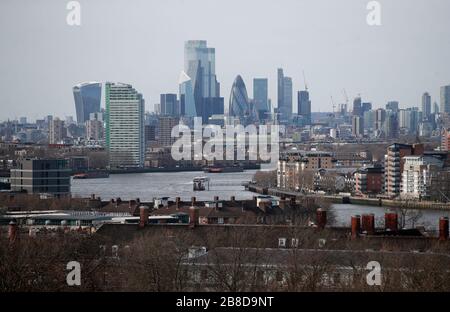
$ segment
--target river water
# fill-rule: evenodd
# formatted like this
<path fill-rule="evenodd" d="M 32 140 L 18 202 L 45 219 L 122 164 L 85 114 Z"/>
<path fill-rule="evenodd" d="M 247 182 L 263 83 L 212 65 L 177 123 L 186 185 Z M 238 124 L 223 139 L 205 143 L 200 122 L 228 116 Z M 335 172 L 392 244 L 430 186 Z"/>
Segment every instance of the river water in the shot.
<path fill-rule="evenodd" d="M 239 199 L 250 199 L 256 194 L 245 190 L 242 183 L 252 181 L 255 170 L 236 173 L 218 173 L 220 174 L 197 172 L 144 173 L 128 174 L 115 174 L 105 179 L 78 179 L 72 180 L 72 195 L 78 197 L 87 197 L 94 194 L 105 200 L 118 197 L 125 200 L 138 198 L 142 201 L 150 201 L 155 197 L 169 197 L 173 199 L 180 196 L 182 200 L 190 200 L 193 195 L 199 200 L 211 200 L 216 196 L 222 199 L 229 199 L 232 195 Z M 368 213 L 375 213 L 376 224 L 380 226 L 384 225 L 384 213 L 389 209 L 384 207 L 344 204 L 333 204 L 330 208 L 332 225 L 339 226 L 349 226 L 352 215 Z M 425 210 L 419 211 L 415 210 L 403 211 L 398 210 L 402 224 L 403 218 L 405 227 L 423 226 L 428 230 L 437 230 L 439 217 L 444 216 L 450 217 L 450 212 L 445 211 Z M 210 191 L 193 191 L 193 179 L 200 176 L 208 177 L 210 181 Z"/>
<path fill-rule="evenodd" d="M 124 200 L 139 198 L 142 201 L 150 201 L 155 197 L 169 197 L 173 199 L 180 196 L 182 200 L 190 200 L 193 195 L 199 200 L 213 200 L 214 196 L 218 196 L 222 199 L 229 199 L 232 195 L 239 199 L 250 199 L 256 194 L 246 191 L 242 183 L 251 181 L 256 171 L 251 169 L 250 171 L 235 173 L 215 173 L 193 172 L 148 173 L 120 174 L 112 174 L 109 178 L 101 179 L 73 179 L 71 190 L 73 196 L 77 196 L 86 197 L 93 193 L 105 200 L 118 197 Z M 196 177 L 208 177 L 210 180 L 210 191 L 193 191 L 193 179 Z"/>

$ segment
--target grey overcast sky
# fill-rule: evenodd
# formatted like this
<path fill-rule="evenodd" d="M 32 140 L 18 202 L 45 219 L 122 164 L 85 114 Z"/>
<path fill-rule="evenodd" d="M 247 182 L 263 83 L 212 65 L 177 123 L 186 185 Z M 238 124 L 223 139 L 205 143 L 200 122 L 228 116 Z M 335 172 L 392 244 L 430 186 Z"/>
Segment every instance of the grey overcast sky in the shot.
<path fill-rule="evenodd" d="M 399 100 L 402 107 L 419 106 L 422 92 L 429 91 L 433 101 L 439 102 L 439 87 L 450 83 L 450 0 L 380 0 L 382 26 L 369 26 L 366 21 L 368 0 L 109 0 L 81 0 L 81 26 L 67 26 L 67 0 L 0 0 L 0 120 L 25 116 L 33 120 L 51 114 L 61 117 L 75 115 L 72 86 L 83 81 L 114 81 L 130 83 L 145 96 L 147 110 L 152 111 L 154 104 L 159 102 L 159 93 L 177 93 L 177 80 L 183 65 L 183 42 L 190 39 L 203 39 L 208 41 L 208 45 L 216 48 L 216 69 L 222 92 L 227 106 L 231 85 L 236 75 L 241 73 L 251 97 L 253 77 L 269 77 L 269 97 L 276 103 L 276 68 L 283 67 L 286 75 L 293 77 L 294 91 L 304 88 L 302 69 L 305 73 L 311 95 L 313 111 L 332 111 L 330 95 L 338 102 L 343 102 L 342 88 L 346 89 L 351 99 L 358 94 L 378 107 L 384 106 L 388 100 Z"/>

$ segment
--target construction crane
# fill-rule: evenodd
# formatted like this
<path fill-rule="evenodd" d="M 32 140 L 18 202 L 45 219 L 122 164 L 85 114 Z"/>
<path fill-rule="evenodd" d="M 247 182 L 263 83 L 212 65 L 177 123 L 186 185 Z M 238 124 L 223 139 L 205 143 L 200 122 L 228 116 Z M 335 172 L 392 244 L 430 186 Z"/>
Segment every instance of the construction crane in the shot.
<path fill-rule="evenodd" d="M 308 88 L 305 76 L 305 73 L 303 69 L 302 72 L 305 86 L 305 91 L 308 91 Z"/>
<path fill-rule="evenodd" d="M 335 103 L 333 97 L 334 96 L 329 96 L 331 97 L 331 101 L 333 110 L 333 116 L 335 113 L 335 107 L 336 109 Z"/>
<path fill-rule="evenodd" d="M 349 101 L 349 99 L 346 91 L 344 87 L 343 92 L 345 103 L 345 113 L 347 112 Z"/>

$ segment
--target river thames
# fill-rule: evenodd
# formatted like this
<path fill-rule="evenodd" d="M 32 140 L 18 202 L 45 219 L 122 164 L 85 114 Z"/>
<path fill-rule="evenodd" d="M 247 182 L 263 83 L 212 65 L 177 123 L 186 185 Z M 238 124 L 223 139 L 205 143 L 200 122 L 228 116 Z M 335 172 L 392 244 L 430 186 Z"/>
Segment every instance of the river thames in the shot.
<path fill-rule="evenodd" d="M 104 179 L 72 179 L 72 196 L 77 197 L 88 197 L 92 194 L 99 196 L 104 200 L 119 197 L 124 200 L 139 198 L 143 201 L 151 201 L 156 197 L 169 197 L 173 199 L 180 196 L 182 200 L 190 200 L 193 195 L 199 200 L 212 200 L 216 195 L 223 199 L 229 199 L 234 196 L 239 200 L 250 199 L 257 194 L 245 190 L 244 183 L 252 180 L 256 170 L 250 170 L 245 172 L 233 173 L 174 172 L 166 173 L 150 173 L 116 174 Z M 370 213 L 375 214 L 376 223 L 381 226 L 384 222 L 384 213 L 389 208 L 374 206 L 343 204 L 333 204 L 331 209 L 333 217 L 330 223 L 335 226 L 349 226 L 351 215 Z M 439 217 L 444 216 L 450 217 L 450 212 L 430 210 L 407 210 L 404 223 L 406 227 L 423 226 L 428 230 L 437 230 Z M 202 176 L 210 179 L 210 191 L 193 191 L 193 178 Z M 402 213 L 398 211 L 401 217 Z"/>

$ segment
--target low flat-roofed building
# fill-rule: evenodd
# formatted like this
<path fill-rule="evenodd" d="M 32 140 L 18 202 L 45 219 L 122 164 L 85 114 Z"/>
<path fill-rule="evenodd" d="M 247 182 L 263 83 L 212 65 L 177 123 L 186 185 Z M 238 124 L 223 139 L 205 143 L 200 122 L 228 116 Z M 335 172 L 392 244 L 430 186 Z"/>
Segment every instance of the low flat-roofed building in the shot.
<path fill-rule="evenodd" d="M 70 188 L 71 184 L 70 175 L 70 170 L 67 165 L 67 161 L 63 159 L 46 159 L 29 158 L 19 160 L 17 166 L 13 169 L 11 169 L 11 191 L 21 192 L 25 191 L 29 194 L 49 194 L 57 196 L 61 196 L 70 195 Z"/>

